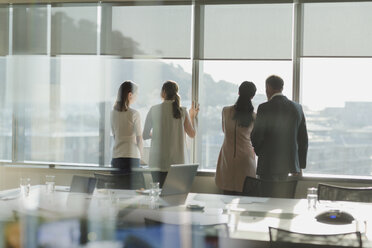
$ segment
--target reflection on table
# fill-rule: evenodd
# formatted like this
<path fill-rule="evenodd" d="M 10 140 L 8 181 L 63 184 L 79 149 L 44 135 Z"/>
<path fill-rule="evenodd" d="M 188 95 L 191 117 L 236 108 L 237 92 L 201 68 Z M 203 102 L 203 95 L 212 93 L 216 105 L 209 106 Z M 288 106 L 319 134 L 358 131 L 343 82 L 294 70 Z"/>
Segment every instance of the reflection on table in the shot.
<path fill-rule="evenodd" d="M 25 197 L 20 195 L 19 189 L 9 190 L 0 192 L 0 212 L 3 234 L 1 243 L 5 248 L 5 242 L 14 241 L 9 247 L 129 247 L 132 243 L 146 247 L 233 247 L 246 246 L 268 247 L 269 235 L 268 230 L 269 226 L 276 227 L 296 232 L 315 234 L 329 234 L 360 231 L 363 235 L 363 247 L 370 247 L 371 231 L 367 229 L 371 219 L 370 210 L 372 205 L 367 203 L 339 202 L 320 201 L 316 210 L 307 210 L 307 199 L 288 199 L 228 196 L 224 195 L 190 193 L 183 196 L 172 196 L 155 200 L 146 195 L 142 195 L 133 190 L 122 190 L 96 189 L 92 195 L 66 192 L 66 187 L 56 186 L 56 191 L 51 194 L 46 192 L 45 186 L 32 186 L 29 196 Z M 341 209 L 350 213 L 357 219 L 353 223 L 345 225 L 334 225 L 319 223 L 314 218 L 316 214 L 327 209 Z M 228 228 L 228 234 L 213 238 L 197 236 L 195 231 L 206 230 L 200 226 L 223 224 Z M 145 224 L 145 218 L 163 224 L 150 226 Z M 204 207 L 195 210 L 188 207 L 190 205 L 199 205 Z"/>

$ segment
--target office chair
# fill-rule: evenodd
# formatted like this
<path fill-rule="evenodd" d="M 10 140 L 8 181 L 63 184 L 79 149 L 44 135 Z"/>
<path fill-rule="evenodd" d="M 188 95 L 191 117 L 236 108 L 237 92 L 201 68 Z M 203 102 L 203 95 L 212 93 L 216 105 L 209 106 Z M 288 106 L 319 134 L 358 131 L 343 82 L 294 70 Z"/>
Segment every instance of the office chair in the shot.
<path fill-rule="evenodd" d="M 97 188 L 105 188 L 105 185 L 109 185 L 111 189 L 136 189 L 145 188 L 145 181 L 142 173 L 140 172 L 133 172 L 131 173 L 127 173 L 121 174 L 117 173 L 113 174 L 109 173 L 94 173 L 94 175 L 97 180 Z"/>
<path fill-rule="evenodd" d="M 294 198 L 297 184 L 297 180 L 277 181 L 272 181 L 259 179 L 250 177 L 246 177 L 243 187 L 243 195 L 248 196 L 268 197 L 283 198 Z"/>
<path fill-rule="evenodd" d="M 365 202 L 372 202 L 372 187 L 345 187 L 333 185 L 323 184 L 319 183 L 318 186 L 318 200 L 344 201 Z"/>
<path fill-rule="evenodd" d="M 306 248 L 311 247 L 318 248 L 334 248 L 357 247 L 362 248 L 362 240 L 360 232 L 356 232 L 335 234 L 329 234 L 325 235 L 321 234 L 309 234 L 293 232 L 290 231 L 272 227 L 269 227 L 270 241 L 270 248 Z"/>

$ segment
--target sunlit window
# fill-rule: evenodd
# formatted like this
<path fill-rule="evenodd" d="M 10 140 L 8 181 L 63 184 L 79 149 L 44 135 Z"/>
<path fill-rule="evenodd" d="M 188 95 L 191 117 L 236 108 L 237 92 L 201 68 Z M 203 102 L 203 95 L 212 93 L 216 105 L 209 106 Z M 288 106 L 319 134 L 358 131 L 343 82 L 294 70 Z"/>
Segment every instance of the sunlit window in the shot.
<path fill-rule="evenodd" d="M 372 65 L 372 59 L 346 59 L 313 58 L 313 59 L 302 59 L 302 101 L 307 121 L 309 136 L 308 167 L 306 172 L 325 174 L 366 175 L 371 175 L 372 161 L 372 102 L 369 89 L 370 89 L 368 78 L 370 77 L 370 69 Z"/>

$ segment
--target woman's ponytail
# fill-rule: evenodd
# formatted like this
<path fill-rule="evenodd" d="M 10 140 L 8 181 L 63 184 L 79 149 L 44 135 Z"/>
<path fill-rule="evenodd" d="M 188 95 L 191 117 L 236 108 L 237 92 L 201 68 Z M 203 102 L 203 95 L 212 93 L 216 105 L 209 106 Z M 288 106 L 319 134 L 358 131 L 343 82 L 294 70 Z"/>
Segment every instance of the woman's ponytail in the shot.
<path fill-rule="evenodd" d="M 254 106 L 253 105 L 251 99 L 255 95 L 256 91 L 256 86 L 251 82 L 245 81 L 240 85 L 239 90 L 239 96 L 237 101 L 234 107 L 235 107 L 235 113 L 233 119 L 237 120 L 239 126 L 245 127 L 249 127 L 254 120 L 253 117 Z"/>
<path fill-rule="evenodd" d="M 174 118 L 178 119 L 181 118 L 181 114 L 180 101 L 180 97 L 177 92 L 174 97 L 174 100 L 172 104 L 173 106 L 173 114 Z"/>
<path fill-rule="evenodd" d="M 162 89 L 165 95 L 165 100 L 173 100 L 172 106 L 173 110 L 173 116 L 176 120 L 177 119 L 181 118 L 180 95 L 179 97 L 178 91 L 178 86 L 176 82 L 172 81 L 169 80 L 164 83 Z"/>

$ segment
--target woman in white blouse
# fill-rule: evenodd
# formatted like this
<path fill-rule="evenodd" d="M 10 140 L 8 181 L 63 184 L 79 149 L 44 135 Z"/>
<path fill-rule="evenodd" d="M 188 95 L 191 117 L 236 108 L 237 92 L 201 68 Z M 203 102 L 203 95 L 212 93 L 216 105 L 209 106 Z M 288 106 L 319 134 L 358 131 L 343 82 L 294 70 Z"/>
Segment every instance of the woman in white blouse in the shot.
<path fill-rule="evenodd" d="M 143 134 L 143 139 L 151 139 L 151 145 L 149 157 L 149 167 L 160 169 L 158 173 L 153 173 L 153 180 L 160 182 L 160 187 L 163 184 L 169 168 L 171 164 L 182 164 L 187 162 L 187 156 L 185 142 L 185 133 L 192 138 L 196 135 L 194 121 L 198 113 L 199 108 L 193 104 L 188 113 L 185 107 L 180 107 L 180 97 L 178 93 L 178 86 L 176 82 L 172 81 L 167 81 L 162 85 L 161 96 L 163 100 L 162 103 L 151 107 L 146 118 Z"/>
<path fill-rule="evenodd" d="M 136 84 L 130 81 L 126 81 L 120 85 L 117 96 L 117 99 L 111 112 L 111 126 L 114 139 L 114 144 L 111 165 L 112 163 L 112 167 L 120 169 L 121 172 L 126 173 L 130 173 L 132 167 L 139 167 L 140 160 L 143 150 L 143 146 L 141 124 L 140 116 L 139 112 L 131 108 L 130 105 L 135 101 L 138 87 Z"/>

